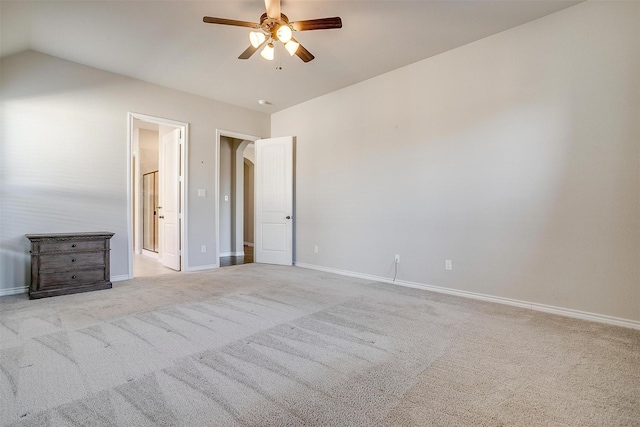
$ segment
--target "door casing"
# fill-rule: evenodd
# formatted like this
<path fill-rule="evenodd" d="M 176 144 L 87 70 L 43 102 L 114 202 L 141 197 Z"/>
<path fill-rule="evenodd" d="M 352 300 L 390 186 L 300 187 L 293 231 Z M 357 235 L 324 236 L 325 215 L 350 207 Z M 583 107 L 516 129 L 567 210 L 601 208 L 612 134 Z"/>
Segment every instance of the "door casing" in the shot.
<path fill-rule="evenodd" d="M 188 169 L 189 125 L 188 123 L 138 113 L 128 112 L 127 169 L 127 232 L 128 270 L 128 279 L 133 278 L 133 238 L 134 234 L 133 189 L 134 180 L 137 175 L 134 170 L 134 159 L 136 155 L 134 151 L 134 119 L 164 125 L 175 127 L 181 129 L 182 135 L 182 143 L 180 146 L 180 168 L 182 177 L 179 183 L 180 189 L 180 252 L 182 271 L 186 270 L 188 265 L 188 195 L 186 191 L 187 185 Z M 137 200 L 136 205 L 139 209 L 141 200 Z M 135 167 L 139 168 L 139 162 L 135 162 Z"/>

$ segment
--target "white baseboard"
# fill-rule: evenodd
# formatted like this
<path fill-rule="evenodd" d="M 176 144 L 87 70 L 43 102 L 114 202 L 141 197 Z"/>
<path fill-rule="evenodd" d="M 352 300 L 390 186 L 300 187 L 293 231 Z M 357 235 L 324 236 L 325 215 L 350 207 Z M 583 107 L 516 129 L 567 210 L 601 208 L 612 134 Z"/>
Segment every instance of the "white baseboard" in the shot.
<path fill-rule="evenodd" d="M 640 330 L 640 321 L 626 319 L 571 309 L 536 303 L 505 298 L 465 291 L 434 286 L 413 282 L 398 280 L 394 281 L 389 278 L 359 273 L 303 263 L 294 263 L 298 267 L 322 271 L 353 277 L 420 289 L 446 294 L 486 301 L 518 307 L 585 320 Z"/>
<path fill-rule="evenodd" d="M 28 286 L 23 286 L 25 287 L 16 287 L 5 289 L 0 289 L 0 296 L 4 296 L 15 295 L 25 293 L 27 293 L 29 288 Z"/>
<path fill-rule="evenodd" d="M 158 260 L 159 258 L 159 254 L 156 252 L 154 252 L 143 249 L 141 255 L 154 259 Z"/>
<path fill-rule="evenodd" d="M 245 256 L 244 251 L 240 251 L 242 252 L 228 252 L 220 253 L 220 257 L 235 256 Z"/>
<path fill-rule="evenodd" d="M 208 264 L 210 265 L 205 265 L 188 267 L 184 268 L 183 271 L 190 272 L 208 270 L 219 268 L 219 264 Z"/>
<path fill-rule="evenodd" d="M 115 276 L 111 276 L 110 279 L 111 282 L 115 282 L 128 280 L 131 278 L 127 275 L 119 275 Z"/>
<path fill-rule="evenodd" d="M 254 247 L 254 243 L 248 242 L 244 242 L 244 245 L 250 247 Z"/>

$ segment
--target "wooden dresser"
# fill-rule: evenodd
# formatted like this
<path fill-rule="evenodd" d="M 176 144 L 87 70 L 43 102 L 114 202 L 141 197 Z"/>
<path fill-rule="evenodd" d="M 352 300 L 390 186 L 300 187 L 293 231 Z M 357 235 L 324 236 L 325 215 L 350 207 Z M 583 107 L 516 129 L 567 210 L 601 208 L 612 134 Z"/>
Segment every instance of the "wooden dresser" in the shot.
<path fill-rule="evenodd" d="M 31 282 L 28 295 L 32 299 L 111 288 L 112 284 L 110 280 L 110 240 L 114 233 L 108 232 L 86 232 L 84 233 L 34 234 L 25 235 L 31 242 Z"/>

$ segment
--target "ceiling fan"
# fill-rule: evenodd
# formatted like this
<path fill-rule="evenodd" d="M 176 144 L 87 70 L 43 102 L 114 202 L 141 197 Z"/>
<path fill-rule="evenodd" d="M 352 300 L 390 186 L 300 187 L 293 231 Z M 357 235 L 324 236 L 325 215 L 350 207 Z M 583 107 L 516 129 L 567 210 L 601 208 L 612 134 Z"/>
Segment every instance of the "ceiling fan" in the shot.
<path fill-rule="evenodd" d="M 246 27 L 254 29 L 249 36 L 251 45 L 237 58 L 242 59 L 248 59 L 261 47 L 267 44 L 261 52 L 261 56 L 269 60 L 274 60 L 274 41 L 281 41 L 291 56 L 296 55 L 304 62 L 309 62 L 315 57 L 293 37 L 293 31 L 303 31 L 327 29 L 337 29 L 342 28 L 342 22 L 340 17 L 333 17 L 290 22 L 287 16 L 280 12 L 280 0 L 265 0 L 266 13 L 262 14 L 259 23 L 204 16 L 203 22 L 207 23 Z"/>

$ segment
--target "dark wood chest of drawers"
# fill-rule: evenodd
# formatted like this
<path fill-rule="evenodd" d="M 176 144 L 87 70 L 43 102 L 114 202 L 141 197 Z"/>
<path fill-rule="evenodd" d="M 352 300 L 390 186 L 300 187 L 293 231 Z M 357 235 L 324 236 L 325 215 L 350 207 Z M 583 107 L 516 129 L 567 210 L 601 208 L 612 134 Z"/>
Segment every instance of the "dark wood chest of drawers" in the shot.
<path fill-rule="evenodd" d="M 86 233 L 34 234 L 25 235 L 31 242 L 31 282 L 28 296 L 32 299 L 111 288 L 112 284 L 110 280 L 110 240 L 114 233 L 108 232 L 90 232 Z"/>

